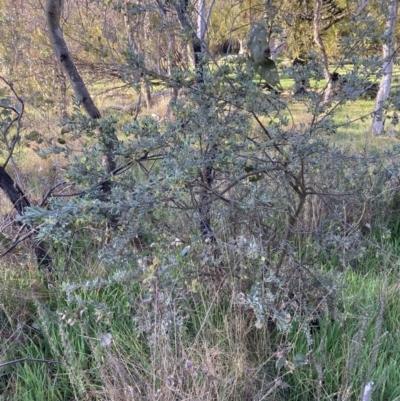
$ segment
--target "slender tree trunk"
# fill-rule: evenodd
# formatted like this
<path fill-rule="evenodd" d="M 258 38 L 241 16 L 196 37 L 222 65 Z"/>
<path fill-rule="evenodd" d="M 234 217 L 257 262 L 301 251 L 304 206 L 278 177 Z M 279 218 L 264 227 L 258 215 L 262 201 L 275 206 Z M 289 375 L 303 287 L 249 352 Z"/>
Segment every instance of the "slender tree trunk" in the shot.
<path fill-rule="evenodd" d="M 168 75 L 171 77 L 175 66 L 173 54 L 175 41 L 174 34 L 168 26 L 169 19 L 168 18 L 167 12 L 162 1 L 160 0 L 156 0 L 159 8 L 160 15 L 165 26 L 168 41 L 167 48 L 167 61 Z M 169 119 L 172 115 L 171 105 L 177 100 L 178 94 L 178 88 L 173 86 L 171 99 L 168 106 L 167 112 L 167 116 Z"/>
<path fill-rule="evenodd" d="M 204 41 L 206 30 L 206 5 L 205 0 L 199 0 L 198 3 L 198 16 L 197 33 L 197 37 L 201 43 L 202 50 L 204 53 Z"/>
<path fill-rule="evenodd" d="M 63 36 L 63 33 L 60 24 L 61 16 L 64 0 L 47 0 L 46 11 L 47 22 L 49 30 L 50 39 L 57 59 L 68 76 L 75 92 L 76 97 L 79 100 L 89 116 L 94 119 L 101 118 L 101 114 L 95 105 L 85 84 L 75 65 Z M 109 174 L 116 169 L 116 163 L 113 154 L 114 142 L 118 139 L 114 136 L 103 141 L 103 145 L 105 148 L 105 161 Z M 103 186 L 104 191 L 109 191 L 109 184 Z"/>
<path fill-rule="evenodd" d="M 271 53 L 271 58 L 275 63 L 278 56 L 285 47 L 286 46 L 286 42 L 285 41 L 281 42 L 282 41 L 275 39 L 277 38 L 272 38 L 269 42 L 270 49 Z"/>
<path fill-rule="evenodd" d="M 30 203 L 22 190 L 13 180 L 3 167 L 0 167 L 0 188 L 2 189 L 9 199 L 18 213 L 18 214 L 22 216 L 26 207 L 31 207 Z M 35 252 L 37 260 L 39 267 L 43 269 L 49 274 L 52 270 L 52 263 L 51 259 L 48 254 L 47 248 L 44 242 L 40 240 L 35 240 Z M 38 230 L 35 230 L 34 234 L 38 234 Z M 32 227 L 28 226 L 28 229 L 32 229 Z"/>
<path fill-rule="evenodd" d="M 201 193 L 199 203 L 200 229 L 203 240 L 216 246 L 217 241 L 211 225 L 211 210 L 210 189 L 213 185 L 215 177 L 215 171 L 213 165 L 218 149 L 216 144 L 210 139 L 207 144 L 204 158 L 208 160 L 207 166 L 203 168 L 200 174 L 202 183 Z M 185 32 L 191 39 L 194 52 L 194 59 L 195 69 L 197 76 L 197 84 L 199 85 L 204 82 L 204 73 L 201 61 L 204 51 L 203 39 L 204 39 L 206 30 L 205 17 L 205 1 L 201 0 L 198 6 L 198 26 L 197 33 L 192 27 L 187 16 L 187 8 L 188 2 L 186 0 L 175 6 L 180 23 Z M 219 257 L 219 251 L 215 248 L 214 253 L 215 257 Z"/>
<path fill-rule="evenodd" d="M 394 38 L 398 9 L 398 0 L 388 0 L 387 5 L 387 11 L 386 24 L 384 33 L 383 54 L 382 77 L 376 99 L 374 110 L 372 117 L 371 132 L 375 135 L 380 135 L 384 133 L 384 107 L 390 91 L 392 78 L 394 51 Z"/>
<path fill-rule="evenodd" d="M 333 82 L 329 70 L 328 63 L 328 59 L 324 45 L 320 34 L 321 20 L 321 16 L 322 4 L 323 0 L 315 0 L 315 5 L 313 23 L 313 29 L 314 41 L 319 49 L 322 57 L 323 67 L 323 71 L 324 77 L 327 83 L 327 85 L 324 94 L 324 102 L 330 101 L 333 95 Z"/>
<path fill-rule="evenodd" d="M 143 76 L 142 79 L 141 79 L 145 95 L 145 97 L 146 105 L 147 109 L 151 109 L 152 105 L 152 99 L 149 81 L 148 80 L 146 76 Z"/>
<path fill-rule="evenodd" d="M 59 79 L 58 78 L 60 89 L 60 97 L 61 95 L 60 104 L 60 112 L 62 123 L 63 125 L 67 122 L 69 117 L 68 112 L 67 88 L 66 76 L 65 75 L 62 69 L 62 68 L 59 67 L 58 75 Z"/>
<path fill-rule="evenodd" d="M 134 27 L 139 25 L 143 28 L 146 24 L 143 18 L 139 21 L 137 20 L 135 25 L 130 14 L 129 5 L 127 4 L 126 12 L 124 17 L 124 21 L 126 33 L 128 38 L 128 43 L 131 50 L 138 58 L 139 62 L 142 67 L 146 67 L 145 53 L 141 50 L 137 40 L 134 35 Z M 137 73 L 141 74 L 140 80 L 141 88 L 141 92 L 144 91 L 144 96 L 146 104 L 147 109 L 150 109 L 152 106 L 152 99 L 150 85 L 148 79 L 143 70 L 144 69 L 139 69 Z M 147 40 L 146 35 L 143 40 L 145 41 Z"/>
<path fill-rule="evenodd" d="M 179 2 L 176 2 L 175 7 L 177 13 L 178 19 L 183 29 L 186 33 L 191 39 L 190 44 L 189 42 L 188 47 L 192 48 L 194 55 L 194 66 L 198 76 L 197 81 L 202 84 L 203 80 L 203 69 L 200 62 L 203 48 L 201 40 L 197 35 L 191 24 L 187 15 L 188 0 L 183 0 Z"/>

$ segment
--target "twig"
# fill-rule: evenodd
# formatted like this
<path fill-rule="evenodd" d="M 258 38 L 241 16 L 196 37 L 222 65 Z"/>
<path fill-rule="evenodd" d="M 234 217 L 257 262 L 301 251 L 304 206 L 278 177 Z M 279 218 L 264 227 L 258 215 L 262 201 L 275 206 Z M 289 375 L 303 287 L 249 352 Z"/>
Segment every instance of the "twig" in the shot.
<path fill-rule="evenodd" d="M 41 202 L 39 206 L 42 207 L 55 189 L 62 185 L 66 184 L 66 181 L 61 181 L 63 182 L 60 182 L 51 187 L 43 197 Z"/>
<path fill-rule="evenodd" d="M 17 240 L 4 251 L 0 256 L 1 257 L 3 257 L 13 250 L 17 245 L 29 238 L 34 234 L 38 232 L 37 231 L 38 227 L 34 228 L 32 228 L 29 232 Z"/>
<path fill-rule="evenodd" d="M 29 362 L 35 362 L 52 363 L 61 364 L 61 362 L 54 360 L 41 359 L 33 358 L 25 357 L 27 358 L 23 358 L 7 362 L 0 364 L 0 368 L 3 367 L 10 365 L 11 365 L 28 361 Z"/>

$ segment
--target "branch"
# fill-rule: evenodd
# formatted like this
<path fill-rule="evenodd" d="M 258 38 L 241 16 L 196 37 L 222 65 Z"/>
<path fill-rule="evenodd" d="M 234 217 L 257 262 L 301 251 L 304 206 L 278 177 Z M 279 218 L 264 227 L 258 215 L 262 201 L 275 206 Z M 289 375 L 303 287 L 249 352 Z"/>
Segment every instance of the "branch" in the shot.
<path fill-rule="evenodd" d="M 13 93 L 16 98 L 21 105 L 21 112 L 17 111 L 14 107 L 1 106 L 5 109 L 12 110 L 17 116 L 11 121 L 3 133 L 6 146 L 8 147 L 9 153 L 6 160 L 3 165 L 3 168 L 5 168 L 10 160 L 12 156 L 14 149 L 20 138 L 21 126 L 21 121 L 23 116 L 24 110 L 24 103 L 23 98 L 19 96 L 14 89 L 13 85 L 4 78 L 0 76 L 0 78 L 10 89 Z M 7 133 L 12 126 L 17 120 L 17 132 L 10 145 L 9 145 L 6 137 Z"/>
<path fill-rule="evenodd" d="M 33 235 L 38 233 L 38 228 L 36 227 L 37 228 L 32 228 L 29 232 L 17 240 L 12 243 L 0 256 L 1 257 L 3 257 L 9 253 L 19 244 L 29 238 Z"/>
<path fill-rule="evenodd" d="M 49 35 L 57 60 L 62 66 L 69 77 L 77 98 L 82 104 L 89 116 L 94 119 L 98 119 L 102 116 L 94 103 L 86 86 L 73 61 L 66 43 L 64 39 L 62 29 L 60 25 L 61 13 L 62 13 L 63 1 L 57 0 L 47 0 L 46 11 L 47 22 L 49 29 Z"/>
<path fill-rule="evenodd" d="M 15 364 L 29 361 L 32 362 L 36 362 L 51 363 L 60 364 L 62 363 L 55 360 L 40 359 L 34 358 L 25 357 L 27 358 L 23 358 L 7 362 L 3 363 L 0 364 L 0 368 L 6 366 Z"/>

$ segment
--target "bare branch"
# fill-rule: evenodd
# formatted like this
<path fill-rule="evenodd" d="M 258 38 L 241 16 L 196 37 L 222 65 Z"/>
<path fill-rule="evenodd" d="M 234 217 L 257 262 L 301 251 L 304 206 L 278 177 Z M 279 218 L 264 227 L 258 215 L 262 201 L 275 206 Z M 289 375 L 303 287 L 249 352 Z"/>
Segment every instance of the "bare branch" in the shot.
<path fill-rule="evenodd" d="M 55 360 L 41 359 L 33 358 L 25 357 L 27 358 L 23 358 L 7 362 L 3 363 L 0 364 L 0 367 L 3 367 L 19 363 L 28 362 L 38 362 L 56 364 L 60 364 L 61 362 Z"/>

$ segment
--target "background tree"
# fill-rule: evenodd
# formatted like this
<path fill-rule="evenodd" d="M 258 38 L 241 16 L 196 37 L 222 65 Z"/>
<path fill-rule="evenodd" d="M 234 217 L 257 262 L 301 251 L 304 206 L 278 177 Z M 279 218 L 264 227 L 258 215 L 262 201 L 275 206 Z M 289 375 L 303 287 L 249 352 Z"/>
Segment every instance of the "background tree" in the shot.
<path fill-rule="evenodd" d="M 396 22 L 398 13 L 398 1 L 389 1 L 384 3 L 386 10 L 386 24 L 383 36 L 383 44 L 382 57 L 383 61 L 382 68 L 382 76 L 379 88 L 376 98 L 374 112 L 372 116 L 372 121 L 371 130 L 374 135 L 381 135 L 384 130 L 384 122 L 385 104 L 389 96 L 391 86 L 395 53 L 395 47 L 394 43 Z"/>

